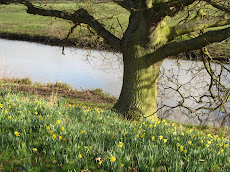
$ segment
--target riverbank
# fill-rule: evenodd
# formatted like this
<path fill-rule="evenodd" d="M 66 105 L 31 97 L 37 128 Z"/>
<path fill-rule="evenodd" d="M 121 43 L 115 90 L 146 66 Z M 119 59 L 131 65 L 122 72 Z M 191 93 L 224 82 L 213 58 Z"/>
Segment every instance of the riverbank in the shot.
<path fill-rule="evenodd" d="M 96 107 L 106 109 L 110 109 L 116 103 L 117 99 L 107 94 L 103 93 L 101 89 L 89 90 L 81 90 L 73 89 L 70 85 L 63 83 L 57 82 L 53 84 L 51 83 L 44 84 L 38 83 L 32 83 L 32 81 L 28 78 L 18 79 L 10 78 L 8 79 L 0 79 L 0 88 L 3 89 L 8 89 L 17 92 L 24 92 L 42 97 L 48 100 L 54 99 L 66 102 L 66 104 L 70 104 L 71 105 L 76 104 L 80 104 L 84 106 Z"/>
<path fill-rule="evenodd" d="M 15 40 L 31 42 L 39 43 L 47 45 L 56 46 L 73 47 L 87 49 L 102 50 L 111 52 L 115 52 L 113 48 L 111 47 L 110 47 L 102 41 L 97 40 L 96 42 L 91 42 L 88 40 L 84 39 L 70 38 L 66 40 L 58 38 L 58 37 L 43 36 L 39 35 L 32 35 L 24 33 L 24 34 L 17 33 L 3 32 L 0 31 L 0 38 L 11 40 Z"/>

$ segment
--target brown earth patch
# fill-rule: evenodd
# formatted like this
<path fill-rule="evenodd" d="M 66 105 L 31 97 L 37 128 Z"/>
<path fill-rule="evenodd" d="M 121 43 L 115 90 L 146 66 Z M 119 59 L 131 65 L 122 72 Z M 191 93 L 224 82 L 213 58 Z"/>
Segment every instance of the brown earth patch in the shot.
<path fill-rule="evenodd" d="M 26 85 L 18 84 L 12 83 L 14 84 L 5 83 L 7 84 L 2 84 L 1 83 L 0 88 L 5 89 L 9 89 L 13 91 L 22 92 L 20 91 L 26 92 L 30 94 L 38 95 L 43 97 L 47 98 L 53 95 L 58 95 L 56 96 L 61 97 L 69 99 L 73 99 L 80 103 L 81 102 L 88 102 L 100 104 L 115 104 L 117 100 L 116 98 L 104 95 L 105 94 L 98 94 L 97 91 L 93 90 L 81 90 L 83 91 L 76 90 L 69 88 L 70 89 L 66 88 L 52 86 L 48 86 L 40 84 L 36 84 Z"/>

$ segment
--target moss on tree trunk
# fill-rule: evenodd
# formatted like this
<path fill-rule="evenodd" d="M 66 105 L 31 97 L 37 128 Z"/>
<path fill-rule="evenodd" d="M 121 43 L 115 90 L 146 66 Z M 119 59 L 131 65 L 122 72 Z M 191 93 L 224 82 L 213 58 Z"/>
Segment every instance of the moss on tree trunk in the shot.
<path fill-rule="evenodd" d="M 157 114 L 156 115 L 157 107 L 158 81 L 160 68 L 162 61 L 156 63 L 146 68 L 146 62 L 141 58 L 139 50 L 134 53 L 124 53 L 124 66 L 123 83 L 121 93 L 118 101 L 113 108 L 118 112 L 123 113 L 126 118 L 131 119 L 138 119 L 142 117 L 148 117 L 153 120 L 156 120 Z"/>

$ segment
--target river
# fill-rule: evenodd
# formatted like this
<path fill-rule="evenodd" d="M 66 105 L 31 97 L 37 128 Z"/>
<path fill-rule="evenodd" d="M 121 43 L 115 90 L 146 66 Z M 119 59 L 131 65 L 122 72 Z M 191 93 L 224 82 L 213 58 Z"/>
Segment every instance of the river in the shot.
<path fill-rule="evenodd" d="M 34 82 L 48 83 L 49 82 L 53 83 L 57 82 L 61 82 L 69 84 L 74 88 L 79 89 L 92 89 L 101 88 L 105 92 L 117 97 L 118 97 L 121 89 L 122 81 L 122 67 L 117 60 L 117 56 L 118 57 L 122 55 L 98 51 L 69 48 L 65 48 L 64 55 L 62 53 L 62 48 L 55 46 L 49 46 L 36 43 L 32 43 L 23 41 L 16 41 L 0 39 L 0 57 L 2 60 L 3 71 L 5 77 L 17 77 L 21 78 L 28 77 Z"/>
<path fill-rule="evenodd" d="M 44 45 L 36 43 L 32 43 L 23 41 L 16 41 L 0 39 L 1 74 L 5 77 L 17 77 L 21 78 L 28 77 L 34 82 L 49 83 L 61 82 L 69 84 L 74 88 L 81 90 L 82 89 L 92 89 L 101 88 L 104 92 L 117 97 L 119 96 L 122 84 L 122 69 L 121 54 L 91 50 L 86 50 L 66 47 L 64 51 L 65 55 L 62 54 L 62 47 Z M 178 92 L 172 91 L 180 85 L 185 85 L 178 90 L 185 95 L 190 95 L 197 96 L 204 93 L 203 89 L 206 87 L 209 82 L 209 78 L 203 69 L 202 71 L 202 62 L 169 59 L 165 60 L 161 68 L 161 74 L 159 82 L 159 89 L 158 106 L 160 107 L 165 104 L 171 106 L 175 106 L 178 101 L 182 101 Z M 158 112 L 159 116 L 180 122 L 185 123 L 199 124 L 200 121 L 193 115 L 186 116 L 187 112 L 183 110 L 178 111 L 178 107 L 177 109 L 169 112 L 163 109 Z M 207 117 L 202 117 L 204 124 L 213 125 L 217 125 L 221 122 L 217 122 L 216 118 L 218 110 L 209 117 L 210 121 L 205 118 Z M 191 106 L 198 106 L 195 104 L 191 100 L 184 103 Z M 227 86 L 230 82 L 230 76 L 226 75 L 225 77 Z M 226 114 L 220 113 L 219 116 L 221 117 Z M 218 66 L 213 66 L 218 70 L 220 70 Z M 226 65 L 229 69 L 230 65 Z M 197 75 L 199 77 L 193 77 Z"/>

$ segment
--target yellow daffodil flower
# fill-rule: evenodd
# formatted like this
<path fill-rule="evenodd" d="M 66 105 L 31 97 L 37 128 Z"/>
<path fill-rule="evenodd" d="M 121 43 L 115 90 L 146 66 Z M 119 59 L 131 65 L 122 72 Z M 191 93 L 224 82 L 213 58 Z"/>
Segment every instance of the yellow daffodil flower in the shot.
<path fill-rule="evenodd" d="M 123 146 L 123 143 L 121 142 L 119 142 L 118 146 L 121 147 Z"/>
<path fill-rule="evenodd" d="M 82 159 L 82 156 L 79 152 L 78 158 L 81 159 Z"/>
<path fill-rule="evenodd" d="M 112 156 L 109 158 L 111 162 L 115 162 L 116 160 L 117 159 L 113 156 Z"/>
<path fill-rule="evenodd" d="M 33 148 L 32 150 L 36 152 L 37 150 L 37 148 Z"/>
<path fill-rule="evenodd" d="M 20 132 L 15 131 L 14 134 L 17 136 L 21 135 L 18 133 Z"/>

